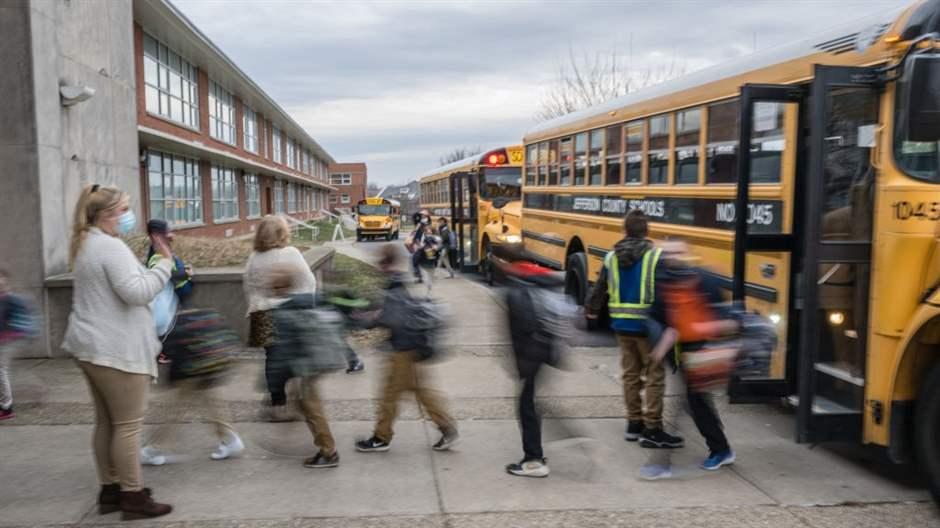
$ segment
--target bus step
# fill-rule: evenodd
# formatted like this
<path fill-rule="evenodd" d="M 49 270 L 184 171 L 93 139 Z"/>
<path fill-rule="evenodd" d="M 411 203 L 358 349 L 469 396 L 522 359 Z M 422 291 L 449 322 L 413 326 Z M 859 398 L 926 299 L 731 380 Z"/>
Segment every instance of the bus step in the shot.
<path fill-rule="evenodd" d="M 824 374 L 836 379 L 849 383 L 858 387 L 864 387 L 865 383 L 864 378 L 856 376 L 847 368 L 845 364 L 837 363 L 820 363 L 815 363 L 815 370 L 820 373 Z"/>
<path fill-rule="evenodd" d="M 818 415 L 856 415 L 860 414 L 860 410 L 851 408 L 824 397 L 816 395 L 813 400 L 812 413 Z"/>
<path fill-rule="evenodd" d="M 856 415 L 861 414 L 859 410 L 846 406 L 824 397 L 816 395 L 813 400 L 812 413 L 818 415 Z M 790 395 L 784 399 L 784 404 L 795 409 L 799 407 L 800 399 L 798 395 Z"/>

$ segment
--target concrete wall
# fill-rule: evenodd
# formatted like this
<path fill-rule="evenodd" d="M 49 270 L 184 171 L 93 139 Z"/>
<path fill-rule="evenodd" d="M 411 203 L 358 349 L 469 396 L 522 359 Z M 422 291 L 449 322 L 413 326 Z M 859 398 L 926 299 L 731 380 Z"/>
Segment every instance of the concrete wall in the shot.
<path fill-rule="evenodd" d="M 0 109 L 0 228 L 0 266 L 10 269 L 15 287 L 30 296 L 45 313 L 49 300 L 43 294 L 44 277 L 66 272 L 69 232 L 74 204 L 81 188 L 89 183 L 116 185 L 131 194 L 133 207 L 140 213 L 140 200 L 133 50 L 133 17 L 131 0 L 19 0 L 0 4 L 0 35 L 4 35 L 0 52 L 0 93 L 5 97 Z M 91 99 L 68 108 L 60 105 L 59 86 L 65 84 L 87 85 L 97 91 Z M 34 356 L 49 353 L 48 333 L 26 354 Z"/>
<path fill-rule="evenodd" d="M 242 338 L 243 342 L 247 343 L 248 331 L 247 306 L 242 287 L 243 268 L 195 269 L 194 281 L 194 292 L 191 302 L 194 307 L 212 308 L 220 311 L 233 326 Z M 71 310 L 72 290 L 71 276 L 66 274 L 47 279 L 49 306 L 48 327 L 52 346 L 48 352 L 37 356 L 34 350 L 32 357 L 63 357 L 67 355 L 60 348 Z M 335 252 L 333 248 L 321 246 L 307 251 L 304 256 L 316 276 L 319 285 L 324 284 L 322 273 L 331 269 Z"/>

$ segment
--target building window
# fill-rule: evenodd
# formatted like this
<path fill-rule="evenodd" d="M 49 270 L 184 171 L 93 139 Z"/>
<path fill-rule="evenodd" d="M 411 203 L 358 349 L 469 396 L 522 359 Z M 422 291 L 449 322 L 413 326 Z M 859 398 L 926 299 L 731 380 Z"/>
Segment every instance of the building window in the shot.
<path fill-rule="evenodd" d="M 197 70 L 193 65 L 149 35 L 144 33 L 144 67 L 146 110 L 152 113 L 193 128 L 199 128 Z"/>
<path fill-rule="evenodd" d="M 219 166 L 213 165 L 211 172 L 212 198 L 213 200 L 213 219 L 216 221 L 237 220 L 239 218 L 238 201 L 238 188 L 234 170 Z"/>
<path fill-rule="evenodd" d="M 329 201 L 331 204 L 335 204 L 338 203 L 338 196 L 335 194 L 330 194 Z"/>
<path fill-rule="evenodd" d="M 245 173 L 244 177 L 244 181 L 246 197 L 247 218 L 256 218 L 261 216 L 261 188 L 259 178 L 256 174 Z"/>
<path fill-rule="evenodd" d="M 296 184 L 292 183 L 287 183 L 287 213 L 297 213 L 297 188 Z"/>
<path fill-rule="evenodd" d="M 282 214 L 285 212 L 284 191 L 284 181 L 276 180 L 274 184 L 274 204 L 275 214 Z"/>
<path fill-rule="evenodd" d="M 202 209 L 202 194 L 198 160 L 151 151 L 148 154 L 148 174 L 150 219 L 163 219 L 173 225 L 197 224 L 203 222 Z"/>
<path fill-rule="evenodd" d="M 210 133 L 211 137 L 232 145 L 236 144 L 236 136 L 234 100 L 232 94 L 227 91 L 214 81 L 210 81 L 209 98 L 210 124 Z"/>
<path fill-rule="evenodd" d="M 351 173 L 335 173 L 331 175 L 331 185 L 351 185 Z"/>
<path fill-rule="evenodd" d="M 349 194 L 345 193 L 344 192 L 341 196 L 341 203 L 344 204 L 349 204 L 350 202 L 350 198 Z"/>
<path fill-rule="evenodd" d="M 297 169 L 296 148 L 296 144 L 294 140 L 288 137 L 286 142 L 287 146 L 287 166 L 293 169 Z"/>
<path fill-rule="evenodd" d="M 259 146 L 257 122 L 257 115 L 254 111 L 243 105 L 243 142 L 245 150 L 256 154 L 259 152 Z"/>
<path fill-rule="evenodd" d="M 266 122 L 264 118 L 255 113 L 256 117 L 257 116 L 261 118 L 257 120 L 258 130 L 258 135 L 257 135 L 259 147 L 259 152 L 262 157 L 266 159 L 269 157 L 267 149 L 268 140 L 267 139 L 267 131 Z"/>
<path fill-rule="evenodd" d="M 277 163 L 283 163 L 282 154 L 281 135 L 281 131 L 277 127 L 273 127 L 272 137 L 273 157 L 273 161 Z"/>

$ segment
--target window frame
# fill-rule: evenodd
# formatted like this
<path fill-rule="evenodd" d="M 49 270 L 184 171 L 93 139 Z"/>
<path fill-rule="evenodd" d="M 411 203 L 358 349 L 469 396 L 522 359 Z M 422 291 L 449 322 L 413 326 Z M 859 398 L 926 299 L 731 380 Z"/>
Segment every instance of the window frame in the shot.
<path fill-rule="evenodd" d="M 234 95 L 217 82 L 210 79 L 208 96 L 209 114 L 209 129 L 210 137 L 223 143 L 234 146 L 238 143 L 236 137 L 237 131 L 235 120 L 235 108 Z"/>
<path fill-rule="evenodd" d="M 149 212 L 150 219 L 161 219 L 166 221 L 174 227 L 189 227 L 205 225 L 205 215 L 203 205 L 203 192 L 199 160 L 156 150 L 147 150 L 147 185 Z M 184 202 L 185 218 L 181 221 L 176 221 L 176 214 L 172 220 L 165 212 L 169 209 L 166 205 L 172 203 L 174 210 L 180 209 L 175 205 Z M 159 174 L 161 194 L 159 198 L 155 197 L 153 191 L 153 179 L 155 174 Z M 176 196 L 180 177 L 183 185 L 184 196 Z M 160 203 L 163 214 L 156 217 L 154 203 Z M 153 171 L 154 159 L 160 159 L 160 172 Z M 182 164 L 183 172 L 176 172 L 178 162 Z M 168 197 L 167 186 L 171 191 Z"/>
<path fill-rule="evenodd" d="M 240 220 L 238 184 L 238 180 L 235 175 L 235 169 L 216 164 L 212 164 L 210 171 L 210 181 L 213 210 L 213 224 L 226 223 Z M 220 216 L 220 211 L 227 205 L 231 205 L 235 216 Z"/>
<path fill-rule="evenodd" d="M 143 58 L 144 100 L 146 113 L 199 132 L 200 125 L 199 106 L 200 105 L 198 68 L 179 54 L 145 31 L 143 37 Z M 179 103 L 180 119 L 173 117 L 174 100 Z M 174 94 L 172 82 L 179 81 L 179 90 Z M 162 112 L 165 105 L 166 111 Z"/>
<path fill-rule="evenodd" d="M 243 141 L 243 149 L 248 152 L 258 155 L 260 151 L 260 144 L 258 136 L 258 124 L 257 113 L 249 107 L 243 104 L 242 106 L 243 112 L 243 131 L 242 135 Z M 253 150 L 251 147 L 253 144 Z"/>
<path fill-rule="evenodd" d="M 673 159 L 672 168 L 672 182 L 677 185 L 697 185 L 701 183 L 699 179 L 702 160 L 701 149 L 703 130 L 703 119 L 705 112 L 703 105 L 681 110 L 674 113 L 674 132 L 675 138 L 672 153 Z M 687 158 L 695 157 L 695 176 L 693 181 L 680 181 L 681 170 Z M 685 127 L 683 117 L 694 113 L 698 114 L 696 129 Z M 684 142 L 680 146 L 680 137 L 690 136 L 695 133 L 694 142 Z M 684 158 L 681 156 L 691 151 L 695 153 Z"/>
<path fill-rule="evenodd" d="M 674 129 L 674 121 L 672 113 L 665 113 L 647 117 L 645 129 L 646 135 L 646 142 L 644 150 L 646 157 L 646 161 L 645 180 L 647 185 L 670 185 L 670 167 L 672 159 L 671 139 Z M 653 170 L 652 157 L 655 153 L 657 157 L 657 162 L 665 161 L 664 180 L 653 182 L 652 179 Z M 657 132 L 654 137 L 653 121 L 658 122 L 661 120 L 665 121 L 666 125 L 666 129 L 665 133 Z M 654 149 L 652 145 L 654 139 L 658 140 L 665 137 L 666 145 L 663 147 L 658 147 Z M 665 159 L 661 158 L 663 153 L 665 153 Z"/>
<path fill-rule="evenodd" d="M 283 156 L 282 135 L 281 130 L 277 127 L 272 125 L 272 159 L 275 163 L 283 165 Z"/>
<path fill-rule="evenodd" d="M 246 219 L 256 219 L 262 216 L 261 201 L 261 181 L 259 176 L 254 173 L 243 172 L 243 182 L 245 190 L 246 214 Z M 257 213 L 253 215 L 254 206 L 257 206 Z"/>

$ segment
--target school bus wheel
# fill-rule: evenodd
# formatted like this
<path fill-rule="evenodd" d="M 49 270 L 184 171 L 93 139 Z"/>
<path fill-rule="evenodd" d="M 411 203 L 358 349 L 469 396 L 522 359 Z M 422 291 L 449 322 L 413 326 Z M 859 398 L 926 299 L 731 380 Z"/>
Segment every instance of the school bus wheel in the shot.
<path fill-rule="evenodd" d="M 920 389 L 916 413 L 914 439 L 918 463 L 923 469 L 928 481 L 929 487 L 935 501 L 940 505 L 940 362 L 937 362 L 924 380 Z"/>

